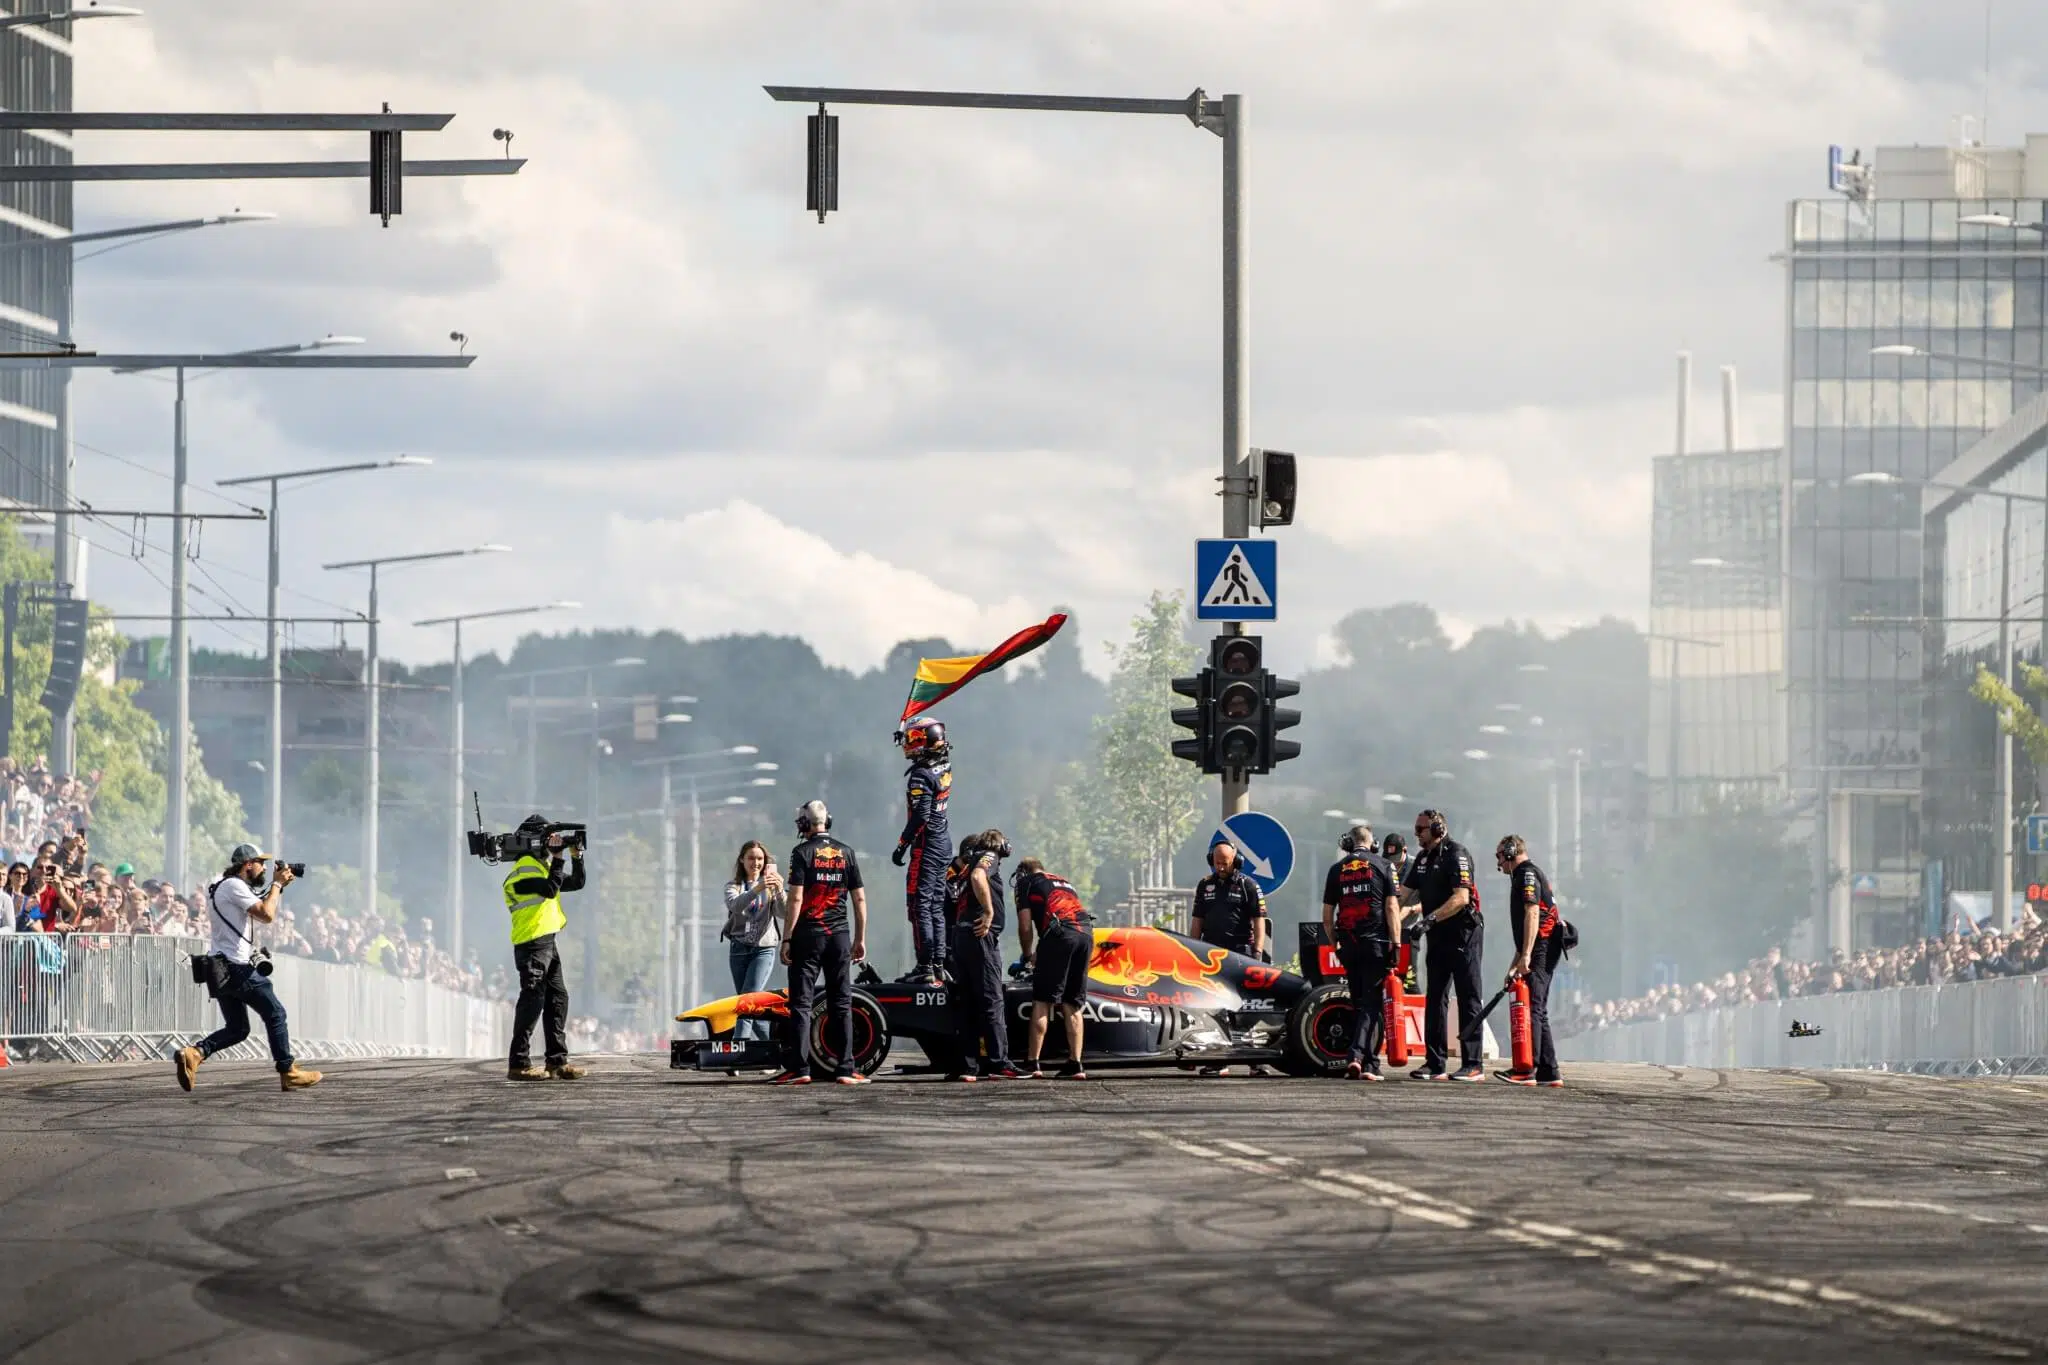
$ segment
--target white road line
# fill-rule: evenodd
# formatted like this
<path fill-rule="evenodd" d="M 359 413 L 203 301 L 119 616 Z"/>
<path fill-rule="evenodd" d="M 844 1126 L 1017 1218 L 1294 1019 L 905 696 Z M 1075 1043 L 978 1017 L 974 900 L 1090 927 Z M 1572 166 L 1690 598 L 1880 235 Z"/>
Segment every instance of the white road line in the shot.
<path fill-rule="evenodd" d="M 1935 1309 L 1879 1298 L 1801 1278 L 1771 1276 L 1715 1259 L 1653 1250 L 1612 1236 L 1584 1232 L 1559 1224 L 1494 1215 L 1378 1177 L 1327 1167 L 1305 1175 L 1300 1162 L 1233 1139 L 1216 1140 L 1235 1156 L 1149 1128 L 1137 1135 L 1194 1157 L 1296 1184 L 1320 1194 L 1348 1199 L 1442 1226 L 1474 1230 L 1530 1248 L 1583 1259 L 1596 1259 L 1619 1273 L 1691 1284 L 1714 1282 L 1727 1295 L 1820 1313 L 1849 1309 L 1867 1318 L 1909 1322 L 1966 1337 L 1981 1349 L 2005 1356 L 2030 1356 L 2042 1341 L 1969 1322 Z M 1801 1203 L 1814 1198 L 1807 1192 L 1730 1192 L 1726 1195 L 1752 1203 Z M 1853 1207 L 1908 1208 L 1954 1213 L 1925 1201 L 1845 1200 Z"/>
<path fill-rule="evenodd" d="M 1758 1192 L 1731 1190 L 1723 1192 L 1725 1198 L 1742 1202 L 1761 1205 L 1784 1204 L 1797 1204 L 1809 1202 L 1815 1197 L 1812 1193 L 1799 1191 L 1772 1191 Z"/>

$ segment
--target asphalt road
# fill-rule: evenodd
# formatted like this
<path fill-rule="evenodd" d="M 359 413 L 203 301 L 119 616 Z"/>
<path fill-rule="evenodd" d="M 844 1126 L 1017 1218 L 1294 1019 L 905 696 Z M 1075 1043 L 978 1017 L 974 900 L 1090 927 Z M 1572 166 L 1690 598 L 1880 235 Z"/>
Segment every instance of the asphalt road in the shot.
<path fill-rule="evenodd" d="M 284 1095 L 264 1066 L 212 1064 L 185 1096 L 165 1066 L 19 1067 L 0 1077 L 0 1359 L 34 1362 L 575 1361 L 629 1362 L 1747 1360 L 2048 1358 L 2048 1085 L 2019 1081 L 1580 1066 L 1566 1090 L 1192 1077 L 1162 1070 L 1081 1083 L 951 1085 L 924 1077 L 792 1090 L 670 1073 L 657 1058 L 599 1058 L 588 1081 L 508 1087 L 495 1063 L 340 1063 L 317 1091 Z"/>

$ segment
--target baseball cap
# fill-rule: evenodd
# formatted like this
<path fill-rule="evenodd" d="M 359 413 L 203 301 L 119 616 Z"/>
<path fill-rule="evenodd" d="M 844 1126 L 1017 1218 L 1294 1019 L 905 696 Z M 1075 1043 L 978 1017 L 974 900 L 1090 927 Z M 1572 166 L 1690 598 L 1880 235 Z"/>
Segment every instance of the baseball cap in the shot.
<path fill-rule="evenodd" d="M 117 876 L 131 876 L 135 874 L 135 869 L 132 863 L 123 862 L 116 865 L 113 873 Z"/>
<path fill-rule="evenodd" d="M 235 846 L 229 856 L 229 866 L 240 867 L 249 862 L 267 858 L 254 844 L 243 843 Z"/>

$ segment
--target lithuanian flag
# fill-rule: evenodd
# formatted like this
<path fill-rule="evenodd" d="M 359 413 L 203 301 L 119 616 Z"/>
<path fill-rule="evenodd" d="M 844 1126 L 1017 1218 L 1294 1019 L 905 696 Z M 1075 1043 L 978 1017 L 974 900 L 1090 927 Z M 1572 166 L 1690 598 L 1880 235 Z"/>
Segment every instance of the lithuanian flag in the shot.
<path fill-rule="evenodd" d="M 949 697 L 974 679 L 1032 651 L 1049 641 L 1068 620 L 1065 614 L 1055 613 L 1043 622 L 1017 632 L 992 650 L 982 655 L 920 660 L 901 719 L 906 721 Z"/>

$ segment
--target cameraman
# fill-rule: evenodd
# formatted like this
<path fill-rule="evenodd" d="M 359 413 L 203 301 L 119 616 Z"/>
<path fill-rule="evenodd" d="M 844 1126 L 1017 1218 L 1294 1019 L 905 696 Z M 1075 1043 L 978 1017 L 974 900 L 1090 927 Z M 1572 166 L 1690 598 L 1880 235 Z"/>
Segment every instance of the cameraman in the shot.
<path fill-rule="evenodd" d="M 511 938 L 520 988 L 515 1008 L 508 1071 L 509 1080 L 579 1080 L 587 1069 L 569 1064 L 567 1033 L 569 998 L 555 936 L 567 923 L 558 897 L 585 887 L 584 847 L 579 843 L 570 847 L 570 870 L 563 876 L 562 834 L 548 832 L 549 822 L 537 812 L 522 822 L 517 832 L 533 840 L 544 836 L 549 860 L 544 864 L 531 852 L 522 855 L 503 881 L 503 894 L 511 919 Z M 532 1066 L 529 1043 L 535 1024 L 545 1016 L 545 1069 Z"/>
<path fill-rule="evenodd" d="M 223 876 L 209 888 L 212 954 L 226 961 L 216 966 L 213 994 L 223 1016 L 223 1027 L 193 1046 L 178 1051 L 175 1060 L 178 1083 L 190 1092 L 200 1065 L 209 1056 L 243 1042 L 250 1034 L 249 1013 L 252 1008 L 265 1024 L 270 1051 L 285 1091 L 307 1088 L 322 1080 L 321 1072 L 299 1068 L 291 1055 L 286 1013 L 268 978 L 268 953 L 264 953 L 260 972 L 249 922 L 270 923 L 276 919 L 284 887 L 295 878 L 290 866 L 275 861 L 269 888 L 259 895 L 265 864 L 272 861 L 251 844 L 236 845 Z"/>

